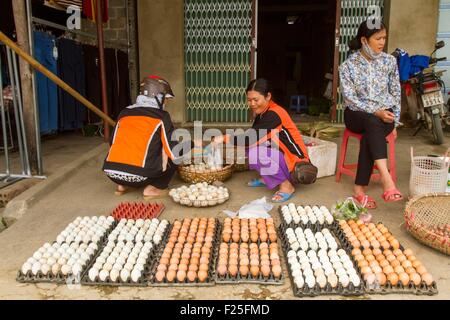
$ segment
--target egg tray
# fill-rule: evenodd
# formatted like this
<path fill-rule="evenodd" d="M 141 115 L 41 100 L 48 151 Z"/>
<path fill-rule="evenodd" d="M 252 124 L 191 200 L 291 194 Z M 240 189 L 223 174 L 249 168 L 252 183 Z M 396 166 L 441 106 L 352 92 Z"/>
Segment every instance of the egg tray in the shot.
<path fill-rule="evenodd" d="M 281 242 L 282 247 L 286 260 L 286 264 L 288 268 L 289 277 L 292 285 L 293 291 L 294 296 L 302 298 L 305 297 L 314 297 L 327 295 L 352 296 L 359 296 L 365 294 L 363 282 L 359 268 L 355 264 L 353 260 L 352 261 L 354 265 L 356 271 L 361 280 L 360 286 L 354 286 L 351 282 L 347 288 L 345 288 L 340 284 L 335 288 L 332 288 L 330 284 L 327 283 L 326 287 L 321 289 L 317 282 L 314 288 L 310 288 L 306 285 L 302 288 L 298 288 L 293 278 L 290 264 L 288 263 L 287 254 L 290 250 L 289 244 L 287 240 L 282 226 L 280 226 L 279 231 Z M 352 257 L 349 255 L 350 259 Z"/>
<path fill-rule="evenodd" d="M 214 238 L 212 245 L 212 253 L 210 259 L 210 264 L 208 272 L 208 276 L 204 282 L 199 282 L 198 278 L 195 282 L 189 282 L 187 279 L 183 282 L 178 282 L 177 278 L 173 282 L 169 282 L 165 279 L 161 282 L 156 281 L 155 277 L 158 265 L 165 247 L 168 241 L 168 238 L 160 249 L 152 266 L 148 276 L 148 282 L 149 286 L 154 287 L 209 287 L 215 285 L 214 277 L 215 279 L 216 259 L 217 261 L 219 243 L 222 230 L 222 225 L 218 219 L 215 219 L 216 223 L 216 228 Z"/>
<path fill-rule="evenodd" d="M 337 222 L 336 223 L 332 230 L 339 240 L 346 251 L 351 253 L 352 250 L 355 249 L 351 244 L 347 238 L 344 232 L 340 226 Z M 400 244 L 400 250 L 404 251 L 404 247 Z M 360 249 L 361 251 L 365 249 L 365 248 L 361 246 L 357 249 Z M 369 250 L 373 250 L 376 249 L 371 246 L 370 246 Z M 390 245 L 389 250 L 393 250 L 395 249 L 391 246 Z"/>
<path fill-rule="evenodd" d="M 113 211 L 110 215 L 116 220 L 127 219 L 131 219 L 135 220 L 140 219 L 153 219 L 159 217 L 165 208 L 164 204 L 148 204 L 140 202 L 136 203 L 129 203 L 125 202 L 118 205 Z"/>
<path fill-rule="evenodd" d="M 148 287 L 148 277 L 153 267 L 154 262 L 158 254 L 162 247 L 164 247 L 169 237 L 169 231 L 171 231 L 171 224 L 169 224 L 166 229 L 161 241 L 158 245 L 152 247 L 149 255 L 142 275 L 138 282 L 134 282 L 130 279 L 126 282 L 121 281 L 120 278 L 116 282 L 112 281 L 109 277 L 104 281 L 91 281 L 88 274 L 90 270 L 95 263 L 95 261 L 100 254 L 106 246 L 107 242 L 103 243 L 102 247 L 88 266 L 88 267 L 83 276 L 81 282 L 82 285 L 91 286 L 99 286 L 122 287 Z M 118 239 L 113 242 L 117 243 Z M 134 240 L 133 243 L 137 243 Z"/>
<path fill-rule="evenodd" d="M 215 271 L 215 282 L 218 284 L 250 284 L 273 285 L 284 285 L 284 276 L 282 271 L 280 278 L 278 279 L 275 278 L 272 272 L 270 274 L 268 278 L 266 278 L 260 273 L 258 277 L 253 277 L 250 273 L 245 277 L 241 277 L 239 270 L 236 277 L 231 277 L 228 272 L 224 277 L 217 274 L 216 268 Z M 217 269 L 217 265 L 219 257 L 217 253 L 216 261 L 215 264 Z M 278 249 L 280 249 L 280 245 L 278 245 Z M 279 250 L 280 254 L 282 252 Z"/>
<path fill-rule="evenodd" d="M 415 286 L 411 281 L 409 285 L 405 286 L 401 283 L 399 283 L 395 286 L 394 286 L 388 282 L 385 286 L 369 287 L 364 280 L 361 281 L 364 285 L 364 289 L 367 294 L 376 295 L 401 294 L 414 294 L 420 296 L 426 295 L 431 296 L 438 294 L 438 289 L 435 281 L 431 286 L 427 286 L 424 282 L 418 286 Z M 363 279 L 362 275 L 361 270 L 358 265 L 350 251 L 352 250 L 345 249 L 356 269 L 362 280 Z"/>
<path fill-rule="evenodd" d="M 320 231 L 327 228 L 331 230 L 339 226 L 336 220 L 335 219 L 331 225 L 326 222 L 323 224 L 318 223 L 318 222 L 314 224 L 310 222 L 306 224 L 305 224 L 301 222 L 297 224 L 294 222 L 289 223 L 291 224 L 287 224 L 282 214 L 282 209 L 281 211 L 282 206 L 278 206 L 278 212 L 280 220 L 280 225 L 287 229 L 288 228 L 295 228 L 293 229 L 300 227 L 304 229 L 308 228 L 315 232 Z"/>
<path fill-rule="evenodd" d="M 63 275 L 60 270 L 55 276 L 50 271 L 48 275 L 44 275 L 40 270 L 35 277 L 31 272 L 31 271 L 24 275 L 20 269 L 17 274 L 16 281 L 20 283 L 33 283 L 31 284 L 40 283 L 65 284 L 68 284 L 68 279 L 74 276 L 71 274 L 67 275 Z M 87 264 L 83 269 L 80 275 L 80 281 L 81 281 L 90 268 L 90 267 L 101 252 L 103 247 L 100 242 L 98 250 L 90 256 L 89 262 Z"/>

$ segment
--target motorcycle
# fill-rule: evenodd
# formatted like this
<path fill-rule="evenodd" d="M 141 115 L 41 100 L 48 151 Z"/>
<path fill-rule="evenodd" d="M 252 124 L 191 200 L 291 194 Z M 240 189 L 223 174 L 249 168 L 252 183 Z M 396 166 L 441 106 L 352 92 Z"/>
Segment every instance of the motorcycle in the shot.
<path fill-rule="evenodd" d="M 447 58 L 437 58 L 433 57 L 436 51 L 444 47 L 445 43 L 442 41 L 436 44 L 435 49 L 429 57 L 423 56 L 412 56 L 408 61 L 411 65 L 410 76 L 407 80 L 403 79 L 402 84 L 403 96 L 406 96 L 406 103 L 408 107 L 408 112 L 413 121 L 413 124 L 419 128 L 414 134 L 415 137 L 423 127 L 433 134 L 433 142 L 439 145 L 443 143 L 444 137 L 443 128 L 450 125 L 450 117 L 449 108 L 444 101 L 442 90 L 446 86 L 441 78 L 445 71 L 435 71 L 434 66 L 440 61 L 446 61 Z M 398 49 L 393 55 L 398 58 L 400 71 L 402 68 L 402 64 L 400 57 L 406 55 Z M 415 66 L 414 61 L 421 61 Z M 403 59 L 403 66 L 405 65 Z"/>

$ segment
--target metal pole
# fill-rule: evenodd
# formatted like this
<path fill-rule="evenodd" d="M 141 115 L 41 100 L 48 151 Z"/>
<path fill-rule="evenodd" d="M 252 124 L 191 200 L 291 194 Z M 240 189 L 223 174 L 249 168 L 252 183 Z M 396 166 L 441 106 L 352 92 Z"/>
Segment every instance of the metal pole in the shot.
<path fill-rule="evenodd" d="M 26 174 L 31 176 L 31 171 L 29 159 L 28 154 L 28 144 L 26 136 L 24 119 L 23 114 L 23 106 L 21 92 L 19 84 L 19 75 L 16 55 L 15 53 L 11 53 L 12 55 L 14 72 L 14 76 L 16 80 L 16 87 L 18 95 L 18 100 L 19 118 L 21 123 L 21 127 L 23 136 L 23 145 L 25 164 L 25 172 Z"/>
<path fill-rule="evenodd" d="M 3 81 L 1 71 L 0 73 L 0 99 L 1 115 L 1 119 L 3 135 L 4 146 L 5 162 L 6 170 L 5 172 L 7 177 L 11 176 L 10 175 L 10 168 L 9 157 L 8 142 L 6 126 L 5 109 L 3 97 Z M 1 55 L 0 58 L 0 69 L 1 67 L 1 63 L 2 63 L 1 59 Z"/>
<path fill-rule="evenodd" d="M 6 47 L 7 51 L 7 55 L 8 67 L 10 77 L 12 94 L 13 98 L 13 105 L 15 117 L 16 124 L 16 128 L 18 140 L 19 151 L 20 159 L 21 157 L 22 172 L 25 173 L 25 169 L 26 167 L 23 148 L 23 136 L 21 128 L 21 123 L 19 117 L 18 103 L 17 100 L 18 96 L 18 92 L 16 89 L 16 85 L 12 63 L 12 53 L 10 49 Z"/>
<path fill-rule="evenodd" d="M 36 109 L 34 113 L 34 119 L 36 131 L 36 147 L 38 171 L 38 175 L 42 175 L 43 171 L 42 156 L 41 146 L 40 127 L 40 123 L 38 106 L 37 99 L 36 73 L 33 68 L 32 86 L 33 96 L 33 102 Z M 27 19 L 28 27 L 28 31 L 30 50 L 30 55 L 34 57 L 34 43 L 33 39 L 32 18 L 32 11 L 31 0 L 27 0 L 26 3 Z"/>
<path fill-rule="evenodd" d="M 98 46 L 99 54 L 100 70 L 100 74 L 102 94 L 102 108 L 104 113 L 108 115 L 107 87 L 106 82 L 106 78 L 105 57 L 104 50 L 103 27 L 103 19 L 102 4 L 102 0 L 95 0 L 96 4 L 96 16 L 97 30 Z M 108 122 L 104 121 L 104 138 L 107 143 L 109 140 L 110 134 L 110 130 Z"/>

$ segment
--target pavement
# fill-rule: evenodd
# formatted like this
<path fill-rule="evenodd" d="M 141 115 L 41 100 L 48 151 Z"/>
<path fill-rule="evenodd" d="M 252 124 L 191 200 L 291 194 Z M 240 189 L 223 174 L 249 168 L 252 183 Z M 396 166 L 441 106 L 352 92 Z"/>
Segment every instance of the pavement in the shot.
<path fill-rule="evenodd" d="M 46 242 L 53 242 L 61 231 L 78 216 L 108 215 L 114 207 L 124 201 L 142 201 L 142 190 L 137 190 L 120 197 L 114 195 L 115 186 L 100 171 L 106 151 L 106 145 L 100 146 L 96 145 L 92 149 L 91 157 L 72 164 L 70 174 L 47 188 L 41 187 L 46 181 L 42 182 L 38 196 L 15 223 L 0 234 L 0 299 L 187 299 L 259 299 L 295 299 L 287 274 L 286 265 L 283 261 L 285 280 L 284 285 L 276 286 L 250 285 L 217 285 L 213 287 L 167 287 L 163 288 L 99 287 L 70 287 L 65 285 L 43 284 L 21 284 L 15 281 L 17 271 L 26 260 L 36 250 Z M 324 296 L 314 299 L 390 299 L 407 300 L 450 299 L 450 258 L 421 244 L 408 234 L 403 225 L 403 212 L 406 202 L 386 204 L 381 200 L 382 189 L 377 183 L 373 183 L 368 193 L 378 201 L 379 209 L 372 212 L 375 221 L 382 221 L 393 233 L 404 247 L 412 249 L 417 257 L 423 262 L 437 282 L 439 294 L 434 297 L 396 294 L 390 295 L 369 295 L 358 297 Z M 244 204 L 264 196 L 271 197 L 274 192 L 263 189 L 250 189 L 245 186 L 245 182 L 257 176 L 253 172 L 235 173 L 226 185 L 231 191 L 231 199 L 221 206 L 203 209 L 184 208 L 174 203 L 168 198 L 160 201 L 167 207 L 161 217 L 170 221 L 187 217 L 217 217 L 221 219 L 225 217 L 221 210 L 236 211 Z M 407 196 L 409 185 L 410 163 L 410 146 L 414 146 L 416 154 L 443 154 L 450 145 L 450 137 L 447 137 L 444 146 L 435 146 L 430 143 L 428 134 L 423 132 L 417 137 L 412 137 L 412 130 L 402 130 L 397 145 L 397 167 L 399 179 L 399 187 Z M 292 201 L 297 204 L 318 204 L 330 207 L 338 200 L 351 195 L 353 181 L 345 176 L 340 184 L 336 183 L 334 177 L 320 179 L 315 185 L 299 187 Z M 349 148 L 350 156 L 349 161 L 356 159 L 358 147 L 355 141 Z M 177 176 L 171 184 L 176 185 L 182 183 Z M 270 214 L 278 221 L 275 208 Z"/>

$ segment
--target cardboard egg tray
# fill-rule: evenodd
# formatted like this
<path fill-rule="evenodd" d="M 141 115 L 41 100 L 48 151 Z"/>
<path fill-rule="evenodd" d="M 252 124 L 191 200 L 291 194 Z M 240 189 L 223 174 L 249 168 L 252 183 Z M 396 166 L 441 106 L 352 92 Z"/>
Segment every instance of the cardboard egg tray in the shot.
<path fill-rule="evenodd" d="M 119 286 L 128 287 L 144 287 L 148 286 L 148 277 L 156 260 L 157 255 L 161 248 L 161 247 L 165 247 L 166 242 L 167 242 L 172 225 L 168 224 L 161 241 L 158 245 L 154 245 L 151 250 L 147 259 L 146 265 L 144 266 L 144 270 L 141 277 L 138 282 L 133 282 L 130 278 L 127 282 L 123 282 L 119 277 L 115 282 L 110 279 L 108 275 L 106 281 L 100 281 L 99 279 L 96 281 L 91 281 L 89 277 L 89 271 L 95 263 L 95 261 L 100 254 L 106 246 L 107 242 L 103 243 L 103 245 L 98 252 L 95 257 L 88 266 L 86 271 L 85 271 L 81 281 L 82 285 L 91 286 L 102 286 L 121 287 Z M 118 239 L 113 242 L 118 243 Z M 137 243 L 134 240 L 133 243 Z"/>
<path fill-rule="evenodd" d="M 216 263 L 218 251 L 218 247 L 220 242 L 220 237 L 222 229 L 222 225 L 218 219 L 215 219 L 216 223 L 216 228 L 211 252 L 209 269 L 208 272 L 208 276 L 204 282 L 200 282 L 197 278 L 195 282 L 190 282 L 186 278 L 184 282 L 180 282 L 175 278 L 173 282 L 169 282 L 165 279 L 161 282 L 156 281 L 155 277 L 157 270 L 158 265 L 165 247 L 168 241 L 172 228 L 171 229 L 163 246 L 160 247 L 150 271 L 147 278 L 149 286 L 158 287 L 205 287 L 214 286 L 215 284 L 214 278 L 215 274 Z"/>
<path fill-rule="evenodd" d="M 300 227 L 304 229 L 310 228 L 312 230 L 316 232 L 327 228 L 331 230 L 335 229 L 338 225 L 337 221 L 335 219 L 332 224 L 328 224 L 325 220 L 325 224 L 321 224 L 318 222 L 313 224 L 309 221 L 306 225 L 301 222 L 298 224 L 292 221 L 290 224 L 287 224 L 283 217 L 282 210 L 281 211 L 282 206 L 278 206 L 278 212 L 280 221 L 280 225 L 286 229 L 289 228 L 294 228 Z M 313 205 L 309 205 L 310 207 L 315 206 Z M 307 207 L 307 204 L 303 205 Z"/>
<path fill-rule="evenodd" d="M 215 263 L 215 282 L 218 284 L 250 284 L 273 285 L 280 285 L 284 284 L 284 279 L 282 263 L 280 266 L 282 267 L 282 272 L 279 279 L 275 278 L 272 272 L 270 273 L 269 277 L 265 277 L 260 273 L 258 277 L 254 277 L 249 273 L 245 278 L 240 274 L 239 269 L 236 277 L 231 276 L 228 272 L 225 276 L 221 276 L 216 272 L 217 265 L 219 258 L 218 251 L 219 253 L 220 242 L 217 248 L 217 255 Z M 282 251 L 280 249 L 280 245 L 278 245 L 280 259 L 281 261 L 281 255 Z M 250 244 L 253 242 L 248 242 L 246 243 Z M 229 245 L 233 242 L 229 242 L 228 245 Z M 270 246 L 270 242 L 266 242 L 269 244 Z M 240 241 L 239 245 L 242 243 Z M 258 247 L 260 244 L 258 242 Z M 277 235 L 279 240 L 278 233 Z"/>
<path fill-rule="evenodd" d="M 406 286 L 399 282 L 395 287 L 388 281 L 385 286 L 376 285 L 368 286 L 363 279 L 361 271 L 351 252 L 351 250 L 345 249 L 353 263 L 364 284 L 364 289 L 367 294 L 371 294 L 373 295 L 378 294 L 382 295 L 393 294 L 405 294 L 426 295 L 430 296 L 438 294 L 438 289 L 435 281 L 431 286 L 428 286 L 424 283 L 422 283 L 418 286 L 416 286 L 411 282 Z M 405 249 L 400 249 L 403 251 Z"/>
<path fill-rule="evenodd" d="M 140 202 L 141 203 L 129 203 L 125 202 L 118 205 L 113 211 L 111 215 L 115 220 L 128 219 L 135 219 L 133 220 L 142 219 L 151 219 L 156 218 L 162 213 L 165 208 L 164 204 L 151 204 L 153 203 L 148 204 Z"/>
<path fill-rule="evenodd" d="M 99 253 L 102 249 L 102 242 L 99 242 L 97 251 L 92 255 L 91 255 L 89 260 L 87 264 L 83 269 L 79 277 L 75 277 L 71 274 L 65 275 L 60 271 L 55 275 L 50 271 L 46 276 L 40 271 L 35 275 L 32 274 L 31 271 L 24 275 L 20 269 L 17 274 L 16 281 L 20 283 L 43 283 L 66 284 L 78 284 L 86 273 L 93 260 L 95 260 Z"/>
<path fill-rule="evenodd" d="M 87 271 L 86 269 L 91 265 L 98 255 L 102 250 L 104 245 L 107 240 L 109 235 L 112 231 L 117 226 L 117 222 L 113 222 L 111 226 L 100 239 L 97 243 L 98 249 L 94 254 L 90 256 L 90 260 L 84 268 L 78 280 L 71 274 L 67 275 L 63 275 L 60 270 L 55 276 L 50 272 L 45 276 L 40 270 L 35 277 L 30 271 L 28 274 L 23 274 L 20 269 L 17 274 L 16 281 L 20 283 L 46 283 L 65 284 L 69 282 L 70 285 L 73 281 L 78 282 L 76 281 L 81 280 Z M 66 243 L 70 245 L 76 241 L 73 241 L 69 243 Z M 82 241 L 77 243 L 83 243 Z"/>
<path fill-rule="evenodd" d="M 345 289 L 340 283 L 336 288 L 332 288 L 330 284 L 327 283 L 326 287 L 321 289 L 317 282 L 314 288 L 310 288 L 305 284 L 303 288 L 298 288 L 293 278 L 292 273 L 291 267 L 287 260 L 287 254 L 290 250 L 289 244 L 285 236 L 285 230 L 283 226 L 280 226 L 279 231 L 280 239 L 283 251 L 286 259 L 286 263 L 288 267 L 288 272 L 292 287 L 294 296 L 302 298 L 305 297 L 314 297 L 326 295 L 353 296 L 359 296 L 365 294 L 363 282 L 359 268 L 357 266 L 353 260 L 352 261 L 354 265 L 355 269 L 361 280 L 360 286 L 356 287 L 351 283 Z M 352 259 L 351 254 L 348 256 Z"/>
<path fill-rule="evenodd" d="M 354 248 L 349 241 L 346 236 L 339 224 L 340 223 L 336 223 L 333 227 L 334 234 L 336 235 L 346 251 L 351 252 Z M 404 247 L 400 244 L 400 248 L 403 252 L 404 251 Z M 366 248 L 362 247 L 362 246 L 357 249 L 363 250 Z M 391 246 L 390 245 L 389 250 L 393 250 L 395 249 Z M 369 249 L 373 250 L 374 249 L 371 245 Z M 379 249 L 383 250 L 385 249 L 381 248 Z"/>

